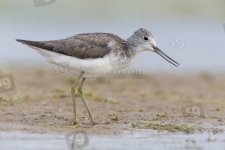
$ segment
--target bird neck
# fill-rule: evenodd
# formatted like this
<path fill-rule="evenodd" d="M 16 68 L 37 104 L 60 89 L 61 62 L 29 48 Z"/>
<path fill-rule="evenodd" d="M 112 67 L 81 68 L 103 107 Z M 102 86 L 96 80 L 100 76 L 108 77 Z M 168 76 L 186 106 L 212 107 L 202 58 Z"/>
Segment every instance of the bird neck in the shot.
<path fill-rule="evenodd" d="M 133 57 L 134 57 L 139 53 L 143 51 L 144 51 L 144 50 L 140 44 L 139 45 L 138 38 L 134 35 L 133 35 L 127 39 L 127 43 L 129 51 L 131 51 L 133 53 Z"/>

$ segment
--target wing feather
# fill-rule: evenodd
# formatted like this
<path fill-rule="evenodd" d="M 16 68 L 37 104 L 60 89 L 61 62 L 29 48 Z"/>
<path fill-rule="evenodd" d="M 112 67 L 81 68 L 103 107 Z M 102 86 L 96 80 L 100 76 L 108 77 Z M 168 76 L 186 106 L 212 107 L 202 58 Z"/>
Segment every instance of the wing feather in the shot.
<path fill-rule="evenodd" d="M 126 43 L 124 42 L 126 41 L 112 34 L 106 33 L 88 33 L 86 34 L 79 34 L 65 39 L 50 41 L 43 41 L 37 42 L 37 41 L 17 40 L 17 41 L 22 43 L 40 48 L 54 52 L 70 56 L 75 57 L 82 59 L 91 58 L 96 58 L 103 57 L 111 51 L 112 49 L 113 48 L 107 45 L 114 40 L 116 44 L 119 40 L 119 42 Z"/>

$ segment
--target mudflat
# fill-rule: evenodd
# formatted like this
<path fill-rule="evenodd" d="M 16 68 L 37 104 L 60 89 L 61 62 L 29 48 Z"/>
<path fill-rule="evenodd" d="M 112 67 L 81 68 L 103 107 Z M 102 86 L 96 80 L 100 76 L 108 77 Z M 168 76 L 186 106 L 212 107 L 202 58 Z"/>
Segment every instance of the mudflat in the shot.
<path fill-rule="evenodd" d="M 13 75 L 15 86 L 15 90 L 8 92 L 0 93 L 0 130 L 3 132 L 19 131 L 27 133 L 64 133 L 71 132 L 75 130 L 84 130 L 91 134 L 119 134 L 132 131 L 139 129 L 167 130 L 173 132 L 188 132 L 197 129 L 205 130 L 212 127 L 214 132 L 222 131 L 218 130 L 225 125 L 224 119 L 225 103 L 225 74 L 198 73 L 199 74 L 189 73 L 183 75 L 160 73 L 156 73 L 145 75 L 127 75 L 109 76 L 87 79 L 83 88 L 85 97 L 90 109 L 98 124 L 93 126 L 88 118 L 88 114 L 80 98 L 76 94 L 77 112 L 78 120 L 80 124 L 74 126 L 72 121 L 73 115 L 72 101 L 70 89 L 72 84 L 75 80 L 74 76 L 46 69 L 33 69 L 29 68 L 23 69 L 16 68 L 6 71 L 1 71 L 1 75 L 9 73 Z M 197 114 L 197 116 L 184 115 L 183 111 Z"/>

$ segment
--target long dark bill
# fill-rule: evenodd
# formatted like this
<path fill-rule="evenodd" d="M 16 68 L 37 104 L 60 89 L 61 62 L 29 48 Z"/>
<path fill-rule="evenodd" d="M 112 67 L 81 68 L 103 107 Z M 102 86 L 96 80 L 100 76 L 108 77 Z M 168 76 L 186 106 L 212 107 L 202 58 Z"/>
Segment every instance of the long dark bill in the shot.
<path fill-rule="evenodd" d="M 165 59 L 166 60 L 175 66 L 178 66 L 180 64 L 178 63 L 171 58 L 162 51 L 157 47 L 155 47 L 154 49 L 154 53 L 155 52 Z"/>

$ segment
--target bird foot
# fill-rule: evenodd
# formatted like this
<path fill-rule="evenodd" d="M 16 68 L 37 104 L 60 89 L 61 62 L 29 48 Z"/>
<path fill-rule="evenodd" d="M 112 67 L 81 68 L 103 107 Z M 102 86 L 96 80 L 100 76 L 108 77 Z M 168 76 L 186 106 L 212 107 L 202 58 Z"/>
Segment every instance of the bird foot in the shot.
<path fill-rule="evenodd" d="M 77 120 L 75 119 L 73 119 L 73 123 L 74 125 L 79 124 Z"/>
<path fill-rule="evenodd" d="M 95 125 L 97 124 L 97 122 L 93 120 L 91 120 L 92 124 Z"/>

